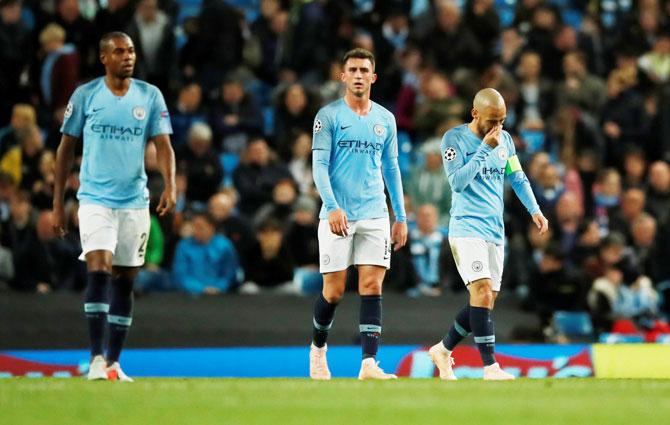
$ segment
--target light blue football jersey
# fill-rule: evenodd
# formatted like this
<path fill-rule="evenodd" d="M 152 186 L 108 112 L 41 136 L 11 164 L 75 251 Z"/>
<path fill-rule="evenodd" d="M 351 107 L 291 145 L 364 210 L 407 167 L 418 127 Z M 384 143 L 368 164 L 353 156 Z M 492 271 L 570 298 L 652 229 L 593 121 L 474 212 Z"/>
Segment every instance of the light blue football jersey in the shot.
<path fill-rule="evenodd" d="M 494 149 L 486 144 L 470 130 L 466 123 L 447 131 L 443 137 L 441 145 L 443 156 L 443 164 L 449 180 L 452 192 L 451 218 L 449 228 L 449 237 L 473 237 L 497 244 L 504 244 L 504 223 L 503 219 L 504 203 L 504 183 L 506 174 L 510 174 L 510 178 L 515 191 L 531 215 L 540 211 L 527 179 L 520 167 L 512 169 L 508 165 L 508 159 L 513 158 L 518 165 L 514 144 L 508 132 L 502 130 L 500 144 Z"/>
<path fill-rule="evenodd" d="M 80 186 L 77 196 L 81 204 L 95 204 L 113 208 L 146 208 L 150 204 L 146 183 L 147 179 L 144 167 L 144 154 L 146 142 L 151 138 L 160 135 L 172 133 L 168 110 L 160 90 L 154 86 L 139 80 L 131 79 L 130 86 L 125 95 L 120 97 L 113 94 L 101 77 L 79 87 L 74 92 L 67 106 L 61 132 L 74 137 L 83 138 L 83 155 L 80 173 Z"/>
<path fill-rule="evenodd" d="M 405 222 L 406 218 L 400 173 L 397 160 L 398 154 L 397 129 L 394 116 L 387 110 L 376 103 L 372 102 L 371 110 L 364 116 L 357 115 L 342 98 L 323 107 L 316 115 L 313 132 L 313 152 L 314 156 L 313 169 L 315 184 L 323 200 L 323 205 L 319 214 L 320 219 L 327 219 L 329 213 L 338 208 L 342 209 L 350 221 L 389 217 L 384 190 L 385 180 L 397 222 Z"/>

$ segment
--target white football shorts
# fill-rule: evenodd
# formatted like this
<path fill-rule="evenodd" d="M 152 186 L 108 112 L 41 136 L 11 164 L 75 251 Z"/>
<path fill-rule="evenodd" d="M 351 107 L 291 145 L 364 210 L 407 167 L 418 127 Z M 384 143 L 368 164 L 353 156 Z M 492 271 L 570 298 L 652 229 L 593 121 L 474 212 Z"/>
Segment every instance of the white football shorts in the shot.
<path fill-rule="evenodd" d="M 495 244 L 478 238 L 464 237 L 450 237 L 449 241 L 454 259 L 459 273 L 466 285 L 477 280 L 487 278 L 492 280 L 492 291 L 500 291 L 503 270 L 504 252 L 504 246 Z"/>
<path fill-rule="evenodd" d="M 318 233 L 320 260 L 320 273 L 327 273 L 345 270 L 351 265 L 376 265 L 390 268 L 391 249 L 390 222 L 388 218 L 379 218 L 349 222 L 349 231 L 346 237 L 338 236 L 331 232 L 328 220 L 322 219 L 319 224 Z"/>
<path fill-rule="evenodd" d="M 105 250 L 113 253 L 113 266 L 139 267 L 144 264 L 146 248 L 150 226 L 150 220 L 149 209 L 114 209 L 98 205 L 85 204 L 79 206 L 78 214 L 82 253 L 78 259 L 84 261 L 86 253 L 97 250 Z"/>

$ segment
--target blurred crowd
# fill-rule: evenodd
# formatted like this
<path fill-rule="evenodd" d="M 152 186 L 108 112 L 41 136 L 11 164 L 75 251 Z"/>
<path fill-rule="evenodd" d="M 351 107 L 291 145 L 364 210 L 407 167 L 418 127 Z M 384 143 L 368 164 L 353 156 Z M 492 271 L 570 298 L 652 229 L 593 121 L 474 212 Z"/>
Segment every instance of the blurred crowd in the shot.
<path fill-rule="evenodd" d="M 463 289 L 447 245 L 450 192 L 442 167 L 440 136 L 451 127 L 469 121 L 471 98 L 482 87 L 493 87 L 502 93 L 509 107 L 505 127 L 511 134 L 539 203 L 553 228 L 541 237 L 514 196 L 509 196 L 505 218 L 508 239 L 504 288 L 517 294 L 522 308 L 537 312 L 544 326 L 550 324 L 555 311 L 589 311 L 597 330 L 608 330 L 623 317 L 645 331 L 664 326 L 670 305 L 670 1 L 654 0 L 235 0 L 0 0 L 0 279 L 13 289 L 27 291 L 82 290 L 85 273 L 77 232 L 77 170 L 68 179 L 69 236 L 58 240 L 49 225 L 56 149 L 65 105 L 76 85 L 101 75 L 96 42 L 107 31 L 123 30 L 134 39 L 138 58 L 135 76 L 159 86 L 168 102 L 174 131 L 172 142 L 177 153 L 178 213 L 164 220 L 153 215 L 145 265 L 138 282 L 138 292 L 175 290 L 204 295 L 235 292 L 312 293 L 319 290 L 317 227 L 320 202 L 311 178 L 311 134 L 313 118 L 319 107 L 342 96 L 340 56 L 354 46 L 375 52 L 378 78 L 371 97 L 396 115 L 410 236 L 407 247 L 393 254 L 385 288 L 419 298 Z M 161 192 L 162 181 L 156 165 L 155 148 L 150 143 L 145 156 L 153 205 Z"/>

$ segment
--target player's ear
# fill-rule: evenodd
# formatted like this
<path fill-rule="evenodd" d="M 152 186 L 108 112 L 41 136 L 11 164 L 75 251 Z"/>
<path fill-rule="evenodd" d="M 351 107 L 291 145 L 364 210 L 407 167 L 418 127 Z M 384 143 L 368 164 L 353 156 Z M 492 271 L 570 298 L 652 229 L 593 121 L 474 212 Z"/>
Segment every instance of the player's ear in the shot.
<path fill-rule="evenodd" d="M 473 119 L 478 119 L 479 115 L 477 109 L 473 107 L 471 111 L 471 116 L 472 114 Z"/>
<path fill-rule="evenodd" d="M 377 78 L 377 74 L 375 73 L 373 73 L 372 76 L 371 83 L 374 84 L 376 82 Z"/>

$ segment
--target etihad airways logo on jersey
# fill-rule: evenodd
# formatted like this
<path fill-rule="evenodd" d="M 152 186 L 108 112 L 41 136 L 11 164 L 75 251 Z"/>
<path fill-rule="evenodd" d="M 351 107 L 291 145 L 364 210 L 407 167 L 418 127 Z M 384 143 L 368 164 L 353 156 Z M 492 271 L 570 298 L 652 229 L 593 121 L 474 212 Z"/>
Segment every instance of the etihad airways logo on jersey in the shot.
<path fill-rule="evenodd" d="M 505 169 L 504 167 L 500 168 L 492 167 L 483 167 L 481 171 L 481 175 L 483 179 L 489 180 L 494 179 L 499 180 L 503 178 L 505 174 Z"/>
<path fill-rule="evenodd" d="M 114 140 L 129 141 L 138 136 L 142 136 L 144 132 L 144 128 L 140 127 L 128 127 L 105 124 L 93 124 L 90 129 L 95 133 L 99 134 L 102 140 Z"/>
<path fill-rule="evenodd" d="M 375 153 L 381 151 L 383 147 L 383 143 L 377 143 L 358 140 L 342 140 L 338 142 L 338 147 L 349 149 L 354 153 L 362 153 L 366 154 Z"/>

